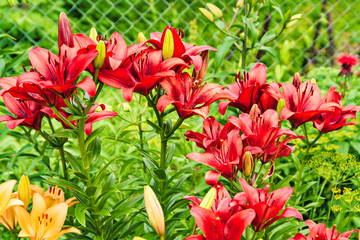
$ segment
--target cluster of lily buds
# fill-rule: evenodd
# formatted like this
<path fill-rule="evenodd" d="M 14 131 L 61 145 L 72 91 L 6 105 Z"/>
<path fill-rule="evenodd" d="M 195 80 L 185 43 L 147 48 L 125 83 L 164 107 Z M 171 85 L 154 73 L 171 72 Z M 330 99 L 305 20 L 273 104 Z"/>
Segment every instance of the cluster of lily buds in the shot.
<path fill-rule="evenodd" d="M 10 180 L 0 185 L 0 223 L 10 231 L 16 230 L 19 223 L 21 230 L 18 235 L 18 237 L 25 237 L 38 240 L 49 239 L 55 240 L 59 238 L 64 234 L 71 233 L 82 234 L 79 230 L 73 227 L 62 229 L 67 215 L 68 208 L 77 203 L 75 196 L 65 201 L 63 189 L 56 187 L 51 187 L 45 192 L 39 187 L 35 185 L 31 185 L 28 176 L 24 175 L 20 179 L 17 192 L 13 192 L 13 188 L 15 187 L 17 180 Z M 30 214 L 28 211 L 29 202 L 32 201 L 32 208 Z"/>

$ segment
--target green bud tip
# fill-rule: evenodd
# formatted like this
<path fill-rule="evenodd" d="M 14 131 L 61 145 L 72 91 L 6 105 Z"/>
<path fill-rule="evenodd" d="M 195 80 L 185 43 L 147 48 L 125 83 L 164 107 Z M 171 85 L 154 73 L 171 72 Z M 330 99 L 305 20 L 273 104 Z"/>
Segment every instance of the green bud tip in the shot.
<path fill-rule="evenodd" d="M 223 17 L 223 13 L 220 8 L 219 8 L 215 5 L 211 3 L 207 3 L 207 6 L 213 14 L 214 15 L 218 18 L 222 18 Z"/>
<path fill-rule="evenodd" d="M 97 39 L 98 33 L 97 35 L 97 31 L 94 27 L 92 28 L 91 29 L 89 35 L 90 38 L 97 43 L 98 43 Z"/>
<path fill-rule="evenodd" d="M 280 115 L 282 110 L 285 106 L 286 104 L 284 99 L 280 99 L 277 105 L 277 112 L 280 117 Z"/>
<path fill-rule="evenodd" d="M 201 202 L 200 207 L 202 207 L 206 209 L 210 209 L 215 199 L 216 195 L 216 189 L 213 187 L 212 187 L 205 196 Z"/>
<path fill-rule="evenodd" d="M 214 22 L 214 17 L 212 13 L 206 9 L 204 8 L 199 8 L 199 9 L 204 16 L 211 22 Z"/>
<path fill-rule="evenodd" d="M 146 42 L 147 40 L 145 36 L 142 32 L 139 32 L 138 35 L 138 39 L 137 37 L 138 43 L 139 44 L 143 42 Z"/>
<path fill-rule="evenodd" d="M 99 53 L 98 54 L 95 58 L 93 62 L 94 64 L 95 69 L 100 69 L 103 65 L 105 60 L 106 54 L 106 49 L 105 44 L 101 39 L 98 44 L 96 48 L 96 49 Z"/>
<path fill-rule="evenodd" d="M 162 51 L 163 57 L 164 60 L 172 57 L 174 52 L 174 41 L 172 33 L 170 29 L 167 29 L 165 33 L 164 41 L 163 43 L 163 47 Z"/>

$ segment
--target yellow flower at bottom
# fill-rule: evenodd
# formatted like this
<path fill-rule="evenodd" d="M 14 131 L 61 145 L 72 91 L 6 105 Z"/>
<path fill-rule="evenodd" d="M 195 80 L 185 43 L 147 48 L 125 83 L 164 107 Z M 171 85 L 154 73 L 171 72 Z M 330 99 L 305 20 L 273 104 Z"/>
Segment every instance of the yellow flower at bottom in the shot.
<path fill-rule="evenodd" d="M 72 227 L 62 230 L 65 220 L 67 215 L 68 207 L 67 203 L 60 203 L 53 206 L 49 208 L 46 207 L 46 203 L 44 198 L 38 193 L 34 193 L 33 198 L 33 205 L 32 210 L 30 214 L 22 207 L 14 207 L 14 208 L 21 230 L 18 236 L 21 237 L 27 237 L 31 240 L 56 240 L 65 233 L 71 233 L 82 234 L 77 228 Z"/>

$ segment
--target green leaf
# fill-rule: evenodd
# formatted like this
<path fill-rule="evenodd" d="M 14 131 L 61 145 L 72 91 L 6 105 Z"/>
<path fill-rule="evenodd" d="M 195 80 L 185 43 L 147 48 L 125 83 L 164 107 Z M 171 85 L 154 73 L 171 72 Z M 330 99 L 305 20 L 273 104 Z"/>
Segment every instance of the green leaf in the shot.
<path fill-rule="evenodd" d="M 27 58 L 27 54 L 30 48 L 26 50 L 19 55 L 14 58 L 8 63 L 7 63 L 6 67 L 4 71 L 4 73 L 7 72 L 15 66 L 16 66 L 20 65 L 22 61 L 23 61 L 26 56 Z"/>
<path fill-rule="evenodd" d="M 250 38 L 251 43 L 251 47 L 253 48 L 256 42 L 258 33 L 257 29 L 256 29 L 254 24 L 249 18 L 245 18 L 245 21 L 247 25 L 248 29 L 248 34 Z"/>
<path fill-rule="evenodd" d="M 261 50 L 263 50 L 269 53 L 276 59 L 279 64 L 281 63 L 281 62 L 279 54 L 274 48 L 265 46 L 261 46 L 260 49 Z"/>
<path fill-rule="evenodd" d="M 154 123 L 149 120 L 146 120 L 149 125 L 157 132 L 161 132 L 163 130 L 161 128 Z"/>
<path fill-rule="evenodd" d="M 75 215 L 77 219 L 82 226 L 86 227 L 86 224 L 85 211 L 88 207 L 80 203 L 78 203 L 77 205 L 76 203 L 75 211 Z"/>
<path fill-rule="evenodd" d="M 51 185 L 57 185 L 68 188 L 69 189 L 75 191 L 80 194 L 86 197 L 86 195 L 84 191 L 77 185 L 73 182 L 68 181 L 63 179 L 51 178 L 43 181 Z"/>
<path fill-rule="evenodd" d="M 274 31 L 270 30 L 271 31 L 266 32 L 263 36 L 260 41 L 260 42 L 263 46 L 267 41 L 274 39 L 272 38 L 275 38 L 276 34 Z"/>
<path fill-rule="evenodd" d="M 20 54 L 23 52 L 21 51 L 10 49 L 0 49 L 0 55 L 5 55 L 16 54 Z"/>
<path fill-rule="evenodd" d="M 140 151 L 140 152 L 143 157 L 143 160 L 146 166 L 149 170 L 156 169 L 160 168 L 159 167 L 158 163 L 153 159 L 149 153 L 143 150 Z"/>
<path fill-rule="evenodd" d="M 277 183 L 274 188 L 277 189 L 287 186 L 289 183 L 295 176 L 290 175 L 285 177 Z"/>
<path fill-rule="evenodd" d="M 175 144 L 169 144 L 167 148 L 166 157 L 166 162 L 167 166 L 169 166 L 174 155 L 175 149 Z"/>
<path fill-rule="evenodd" d="M 91 143 L 104 129 L 106 127 L 102 127 L 98 128 L 95 130 L 87 137 L 85 141 L 85 145 L 87 145 Z"/>
<path fill-rule="evenodd" d="M 80 172 L 84 174 L 85 173 L 83 168 L 79 160 L 75 157 L 69 152 L 65 151 L 65 152 L 67 159 L 69 162 L 71 166 L 75 171 Z"/>
<path fill-rule="evenodd" d="M 88 188 L 87 186 L 86 192 L 87 196 L 91 197 L 94 196 L 97 190 L 97 186 L 89 186 Z"/>
<path fill-rule="evenodd" d="M 0 38 L 9 38 L 13 40 L 17 40 L 15 38 L 8 34 L 0 34 Z"/>
<path fill-rule="evenodd" d="M 111 214 L 109 210 L 104 208 L 100 210 L 100 211 L 92 213 L 95 215 L 110 216 L 111 216 Z"/>
<path fill-rule="evenodd" d="M 227 53 L 231 47 L 237 40 L 237 39 L 230 37 L 226 37 L 223 42 L 223 43 L 218 46 L 218 52 L 216 53 L 215 62 L 215 72 L 219 68 L 225 58 L 225 57 Z"/>
<path fill-rule="evenodd" d="M 51 135 L 51 136 L 56 137 L 66 138 L 75 139 L 77 138 L 77 134 L 74 130 L 70 129 L 63 129 L 61 130 L 56 132 L 52 134 Z"/>
<path fill-rule="evenodd" d="M 74 173 L 75 175 L 83 180 L 87 181 L 88 179 L 86 175 L 80 172 L 76 171 Z"/>
<path fill-rule="evenodd" d="M 116 178 L 114 173 L 111 173 L 108 177 L 106 181 L 103 186 L 103 191 L 105 191 L 113 187 L 115 183 L 115 180 Z"/>

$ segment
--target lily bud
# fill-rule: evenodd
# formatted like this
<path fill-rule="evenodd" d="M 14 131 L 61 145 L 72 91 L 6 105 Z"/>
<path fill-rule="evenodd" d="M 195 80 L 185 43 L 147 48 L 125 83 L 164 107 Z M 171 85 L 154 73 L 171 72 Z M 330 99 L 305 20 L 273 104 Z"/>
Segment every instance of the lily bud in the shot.
<path fill-rule="evenodd" d="M 162 52 L 163 58 L 164 60 L 172 57 L 174 52 L 174 41 L 172 33 L 170 29 L 167 29 L 165 33 L 164 39 Z"/>
<path fill-rule="evenodd" d="M 98 43 L 97 39 L 98 33 L 97 35 L 97 31 L 93 26 L 90 31 L 89 36 L 91 39 L 97 43 Z"/>
<path fill-rule="evenodd" d="M 285 106 L 286 104 L 284 99 L 280 99 L 277 105 L 277 109 L 276 109 L 279 117 L 280 119 L 280 115 L 282 110 Z"/>
<path fill-rule="evenodd" d="M 138 43 L 139 44 L 143 42 L 146 42 L 147 40 L 145 36 L 142 32 L 139 32 L 138 35 L 138 39 L 137 37 Z"/>
<path fill-rule="evenodd" d="M 213 187 L 212 187 L 205 196 L 201 202 L 200 207 L 207 209 L 210 209 L 215 199 L 216 195 L 216 189 Z"/>
<path fill-rule="evenodd" d="M 198 79 L 203 80 L 204 80 L 205 77 L 207 72 L 209 61 L 209 52 L 208 50 L 201 53 L 202 61 L 202 66 L 200 71 L 198 75 Z"/>
<path fill-rule="evenodd" d="M 139 237 L 134 237 L 133 240 L 146 240 L 146 239 Z"/>
<path fill-rule="evenodd" d="M 96 49 L 99 53 L 98 54 L 95 58 L 93 62 L 94 64 L 95 69 L 100 69 L 103 65 L 105 60 L 106 54 L 106 49 L 105 44 L 101 39 L 98 44 L 96 48 Z"/>
<path fill-rule="evenodd" d="M 215 5 L 211 3 L 207 3 L 207 5 L 210 10 L 213 14 L 214 15 L 218 18 L 222 18 L 223 17 L 223 13 L 220 8 L 219 8 Z"/>
<path fill-rule="evenodd" d="M 253 165 L 254 165 L 253 161 L 253 157 L 250 151 L 246 151 L 243 157 L 243 162 L 242 171 L 245 177 L 248 178 L 250 175 L 253 169 Z"/>
<path fill-rule="evenodd" d="M 18 194 L 19 198 L 24 204 L 24 208 L 27 209 L 30 201 L 31 195 L 31 189 L 29 177 L 27 175 L 23 175 L 20 179 L 18 189 Z"/>
<path fill-rule="evenodd" d="M 199 9 L 204 16 L 211 22 L 214 22 L 214 17 L 212 13 L 206 9 L 204 8 L 199 8 Z"/>
<path fill-rule="evenodd" d="M 244 4 L 244 0 L 238 0 L 236 4 L 237 9 L 238 8 L 242 8 Z"/>
<path fill-rule="evenodd" d="M 165 234 L 165 221 L 163 211 L 159 202 L 155 194 L 151 188 L 150 186 L 145 186 L 144 189 L 144 198 L 146 211 L 147 213 L 151 224 L 159 236 L 164 236 Z"/>
<path fill-rule="evenodd" d="M 299 73 L 295 73 L 293 79 L 293 84 L 297 89 L 302 83 L 301 78 Z"/>
<path fill-rule="evenodd" d="M 316 84 L 316 79 L 315 78 L 311 78 L 310 81 L 311 83 Z"/>
<path fill-rule="evenodd" d="M 302 18 L 302 14 L 297 14 L 293 15 L 290 19 L 289 22 L 286 26 L 286 27 L 290 27 L 294 25 L 298 22 L 298 20 Z"/>
<path fill-rule="evenodd" d="M 259 116 L 259 109 L 257 104 L 254 104 L 251 108 L 249 114 L 251 118 L 252 119 L 256 122 Z"/>
<path fill-rule="evenodd" d="M 124 111 L 126 112 L 130 112 L 131 110 L 131 106 L 127 103 L 122 103 L 121 105 Z"/>

